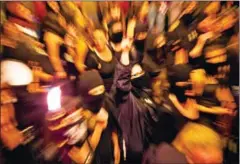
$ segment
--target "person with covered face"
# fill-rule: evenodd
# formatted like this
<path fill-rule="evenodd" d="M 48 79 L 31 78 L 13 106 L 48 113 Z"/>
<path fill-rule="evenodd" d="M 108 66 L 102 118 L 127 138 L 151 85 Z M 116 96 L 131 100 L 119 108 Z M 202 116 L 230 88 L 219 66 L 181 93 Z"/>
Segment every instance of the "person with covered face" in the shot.
<path fill-rule="evenodd" d="M 76 163 L 116 163 L 120 163 L 121 131 L 118 125 L 116 118 L 116 110 L 105 90 L 104 84 L 102 79 L 99 73 L 95 70 L 83 72 L 79 78 L 78 85 L 78 89 L 81 100 L 82 107 L 81 108 L 83 113 L 90 115 L 90 121 L 88 125 L 88 136 L 85 142 L 81 145 L 74 145 L 68 153 L 69 157 Z"/>
<path fill-rule="evenodd" d="M 142 155 L 144 151 L 152 141 L 151 137 L 152 133 L 153 124 L 158 121 L 157 114 L 156 112 L 157 108 L 154 102 L 151 97 L 151 81 L 149 73 L 142 68 L 141 64 L 135 62 L 135 60 L 131 58 L 131 47 L 127 46 L 132 43 L 128 41 L 123 50 L 119 55 L 120 57 L 117 64 L 115 73 L 113 86 L 110 94 L 114 101 L 119 112 L 118 115 L 118 120 L 123 132 L 124 146 L 124 158 L 127 163 L 137 163 L 141 162 Z"/>
<path fill-rule="evenodd" d="M 104 18 L 102 23 L 104 28 L 108 33 L 109 36 L 111 36 L 111 34 L 109 30 L 113 28 L 112 27 L 115 23 L 119 22 L 122 26 L 123 32 L 123 36 L 125 35 L 126 27 L 125 27 L 126 25 L 124 15 L 121 10 L 120 6 L 119 6 L 118 2 L 110 2 L 108 10 L 109 10 L 106 14 L 105 16 L 104 14 Z"/>

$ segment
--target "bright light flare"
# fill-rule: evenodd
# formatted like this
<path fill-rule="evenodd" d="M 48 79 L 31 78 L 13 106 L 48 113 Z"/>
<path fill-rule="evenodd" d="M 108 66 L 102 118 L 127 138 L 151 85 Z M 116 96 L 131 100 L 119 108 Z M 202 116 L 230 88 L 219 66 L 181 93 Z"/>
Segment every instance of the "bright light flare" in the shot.
<path fill-rule="evenodd" d="M 48 110 L 51 111 L 55 111 L 61 109 L 61 91 L 60 87 L 55 87 L 53 88 L 49 91 L 47 96 Z"/>

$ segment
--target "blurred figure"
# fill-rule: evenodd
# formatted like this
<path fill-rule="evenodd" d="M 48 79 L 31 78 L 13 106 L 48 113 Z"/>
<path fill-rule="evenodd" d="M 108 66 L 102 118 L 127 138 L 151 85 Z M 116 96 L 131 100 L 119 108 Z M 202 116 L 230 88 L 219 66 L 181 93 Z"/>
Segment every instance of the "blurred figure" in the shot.
<path fill-rule="evenodd" d="M 137 163 L 141 162 L 143 150 L 147 148 L 152 141 L 151 135 L 153 126 L 157 120 L 157 114 L 156 112 L 157 108 L 154 103 L 151 97 L 151 82 L 149 74 L 142 68 L 140 64 L 135 62 L 135 61 L 131 56 L 131 48 L 126 44 L 118 60 L 118 64 L 116 66 L 116 71 L 115 71 L 113 87 L 110 94 L 114 99 L 115 104 L 119 111 L 118 120 L 123 132 L 123 137 L 125 145 L 124 158 L 127 163 Z"/>
<path fill-rule="evenodd" d="M 107 31 L 110 38 L 111 40 L 111 33 L 109 33 L 109 30 L 113 28 L 111 27 L 117 22 L 121 23 L 122 26 L 123 36 L 125 36 L 126 27 L 125 27 L 126 25 L 124 16 L 118 3 L 116 2 L 111 2 L 110 4 L 108 13 L 104 16 L 103 22 L 103 26 L 106 31 Z"/>
<path fill-rule="evenodd" d="M 65 51 L 66 50 L 60 49 L 62 44 L 64 43 L 64 37 L 67 32 L 67 23 L 65 19 L 61 14 L 61 9 L 58 3 L 59 2 L 47 2 L 49 7 L 48 15 L 46 17 L 43 24 L 44 32 L 44 39 L 46 46 L 47 51 L 51 62 L 53 66 L 57 76 L 61 78 L 66 78 L 67 75 L 61 62 L 60 56 L 65 54 L 64 50 Z"/>
<path fill-rule="evenodd" d="M 25 64 L 19 61 L 15 60 L 2 60 L 1 63 L 1 123 L 1 147 L 3 154 L 6 159 L 7 163 L 16 163 L 20 161 L 26 163 L 33 163 L 37 162 L 32 156 L 33 152 L 29 148 L 32 141 L 36 136 L 27 129 L 29 129 L 29 125 L 24 124 L 25 117 L 29 112 L 24 115 L 20 115 L 23 109 L 16 107 L 17 102 L 19 97 L 13 93 L 13 88 L 16 87 L 30 84 L 32 82 L 33 78 L 31 69 Z"/>
<path fill-rule="evenodd" d="M 150 34 L 147 40 L 146 45 L 146 55 L 150 57 L 154 62 L 162 68 L 166 66 L 166 47 L 167 39 L 165 35 L 163 34 Z"/>
<path fill-rule="evenodd" d="M 81 55 L 76 62 L 79 64 L 81 63 L 82 64 L 82 68 L 87 70 L 90 69 L 94 69 L 98 70 L 102 77 L 104 81 L 104 84 L 106 88 L 107 92 L 110 91 L 112 85 L 113 79 L 113 75 L 114 73 L 116 60 L 114 54 L 112 50 L 108 45 L 108 41 L 107 40 L 106 35 L 103 30 L 99 29 L 96 29 L 93 33 L 94 43 L 94 47 L 89 47 L 89 50 L 85 53 L 79 54 L 77 55 Z"/>
<path fill-rule="evenodd" d="M 135 40 L 135 38 L 134 38 L 136 33 L 135 34 L 135 29 L 137 26 L 141 26 L 148 27 L 148 22 L 147 17 L 149 5 L 150 4 L 146 1 L 144 1 L 141 6 L 133 16 L 131 19 L 129 19 L 127 26 L 127 38 L 133 39 Z M 142 39 L 146 38 L 146 34 L 142 34 Z"/>
<path fill-rule="evenodd" d="M 144 156 L 144 159 L 142 163 L 146 164 L 157 163 L 184 163 L 195 164 L 199 163 L 208 164 L 214 163 L 219 164 L 223 162 L 223 156 L 221 140 L 220 136 L 216 132 L 211 129 L 200 124 L 192 123 L 187 123 L 184 127 L 174 140 L 172 144 L 174 146 L 164 143 L 160 144 L 157 146 L 153 146 L 147 150 Z"/>
<path fill-rule="evenodd" d="M 166 15 L 168 8 L 167 2 L 155 2 L 154 1 L 150 2 L 148 17 L 149 21 L 149 30 L 159 34 L 160 33 L 164 32 L 165 28 L 165 21 Z"/>
<path fill-rule="evenodd" d="M 83 72 L 80 78 L 78 84 L 79 93 L 82 99 L 82 107 L 83 111 L 88 112 L 91 116 L 91 121 L 88 127 L 90 132 L 90 133 L 84 143 L 78 146 L 77 144 L 71 148 L 68 154 L 69 156 L 74 162 L 79 163 L 120 163 L 120 157 L 121 149 L 120 151 L 121 140 L 122 139 L 118 137 L 121 136 L 121 132 L 116 121 L 116 111 L 115 107 L 111 103 L 111 101 L 105 92 L 105 88 L 101 76 L 96 70 Z"/>

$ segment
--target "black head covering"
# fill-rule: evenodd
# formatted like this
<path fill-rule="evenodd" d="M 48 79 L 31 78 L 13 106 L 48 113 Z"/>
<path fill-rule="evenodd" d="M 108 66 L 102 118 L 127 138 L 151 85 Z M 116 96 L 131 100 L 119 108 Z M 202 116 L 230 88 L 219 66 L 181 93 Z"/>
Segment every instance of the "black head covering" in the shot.
<path fill-rule="evenodd" d="M 81 96 L 83 103 L 83 107 L 90 110 L 94 113 L 97 113 L 100 109 L 103 103 L 104 93 L 103 93 L 99 95 L 91 95 L 87 93 L 92 89 L 101 85 L 104 85 L 103 81 L 99 73 L 95 70 L 91 70 L 85 72 L 80 75 L 78 83 L 78 90 Z"/>
<path fill-rule="evenodd" d="M 134 42 L 135 48 L 136 46 L 137 51 L 142 52 L 144 52 L 145 48 L 145 44 L 146 38 L 144 39 L 139 40 L 135 38 Z M 143 32 L 147 32 L 148 30 L 148 25 L 146 24 L 138 23 L 135 28 L 134 32 L 135 36 L 140 33 Z"/>
<path fill-rule="evenodd" d="M 123 38 L 123 28 L 121 31 L 117 32 L 116 32 L 113 30 L 114 24 L 121 22 L 119 21 L 114 21 L 110 22 L 108 26 L 109 30 L 109 34 L 110 38 L 111 41 L 116 44 L 121 42 Z"/>

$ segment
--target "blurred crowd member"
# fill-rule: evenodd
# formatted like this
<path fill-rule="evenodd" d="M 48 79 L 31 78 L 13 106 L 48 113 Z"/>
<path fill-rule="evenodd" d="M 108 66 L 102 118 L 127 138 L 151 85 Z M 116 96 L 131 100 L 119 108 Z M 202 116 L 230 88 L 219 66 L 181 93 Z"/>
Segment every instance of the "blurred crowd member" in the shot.
<path fill-rule="evenodd" d="M 94 45 L 93 47 L 89 47 L 88 52 L 80 54 L 78 55 L 81 55 L 80 60 L 77 62 L 81 62 L 83 66 L 86 70 L 90 69 L 94 69 L 98 70 L 102 77 L 104 81 L 104 84 L 106 88 L 107 92 L 110 91 L 113 81 L 113 77 L 115 68 L 116 58 L 115 60 L 115 55 L 111 48 L 109 47 L 105 32 L 104 31 L 100 29 L 96 29 L 93 33 Z"/>
<path fill-rule="evenodd" d="M 82 1 L 84 2 L 77 2 L 80 3 L 81 10 L 82 12 L 85 16 L 86 17 L 93 22 L 94 22 L 94 26 L 97 28 L 100 28 L 101 27 L 101 23 L 98 18 L 97 9 L 97 3 L 99 2 L 86 2 Z"/>
<path fill-rule="evenodd" d="M 49 82 L 54 78 L 50 75 L 53 75 L 53 69 L 48 57 L 43 49 L 39 48 L 43 45 L 41 43 L 30 38 L 17 29 L 17 28 L 14 24 L 10 22 L 6 22 L 4 25 L 4 32 L 1 38 L 2 40 L 2 44 L 5 48 L 4 47 L 4 52 L 2 53 L 2 57 L 6 59 L 15 59 L 20 60 L 26 64 L 28 64 L 34 72 L 35 78 L 37 83 L 35 83 L 37 86 L 36 90 L 41 89 L 39 86 L 39 81 L 48 82 Z"/>
<path fill-rule="evenodd" d="M 133 17 L 129 19 L 127 27 L 127 37 L 135 40 L 137 38 L 133 38 L 135 37 L 135 28 L 138 26 L 143 26 L 148 27 L 148 22 L 147 17 L 149 5 L 150 4 L 146 1 L 144 1 L 140 8 L 139 7 L 137 11 L 133 16 Z M 141 37 L 145 38 L 146 36 L 146 34 L 142 34 L 144 35 Z"/>
<path fill-rule="evenodd" d="M 106 16 L 109 10 L 109 2 L 107 1 L 98 1 L 97 4 L 97 11 L 99 22 L 101 22 L 102 24 L 105 14 Z"/>
<path fill-rule="evenodd" d="M 116 2 L 111 2 L 110 4 L 108 13 L 104 16 L 103 22 L 103 26 L 106 31 L 107 31 L 111 41 L 111 33 L 110 29 L 112 29 L 115 23 L 116 25 L 117 21 L 119 23 L 121 23 L 122 33 L 123 31 L 123 36 L 125 36 L 126 26 L 125 19 L 120 7 L 118 3 Z"/>
<path fill-rule="evenodd" d="M 122 41 L 124 38 L 124 29 L 123 24 L 119 21 L 117 22 L 113 22 L 113 23 L 110 29 L 109 30 L 109 41 L 112 48 L 116 53 L 120 52 L 122 49 Z"/>
<path fill-rule="evenodd" d="M 7 162 L 12 163 L 16 163 L 17 161 L 21 161 L 27 163 L 37 162 L 32 157 L 30 149 L 25 145 L 28 145 L 31 140 L 29 134 L 31 135 L 27 130 L 28 126 L 24 126 L 23 119 L 26 119 L 25 115 L 18 115 L 21 113 L 29 114 L 29 112 L 25 113 L 24 109 L 16 108 L 16 104 L 19 100 L 15 94 L 13 88 L 18 86 L 27 85 L 32 82 L 33 78 L 31 69 L 25 64 L 20 61 L 14 60 L 2 60 L 1 63 L 1 143 L 2 151 Z M 23 132 L 26 127 L 26 133 Z M 17 70 L 13 70 L 12 68 L 13 67 Z M 25 134 L 29 133 L 28 136 Z"/>
<path fill-rule="evenodd" d="M 1 104 L 4 117 L 2 127 L 8 119 L 13 120 L 13 129 L 20 131 L 30 126 L 30 135 L 36 130 L 43 135 L 45 115 L 47 109 L 46 98 L 46 85 L 56 85 L 58 80 L 69 83 L 63 92 L 64 97 L 73 91 L 75 96 L 83 101 L 79 110 L 87 119 L 83 125 L 85 130 L 74 126 L 66 134 L 69 140 L 61 152 L 57 160 L 64 163 L 91 163 L 141 163 L 144 152 L 150 147 L 142 163 L 176 163 L 180 161 L 184 163 L 219 163 L 223 161 L 227 163 L 234 163 L 236 149 L 234 143 L 238 137 L 238 129 L 237 124 L 239 80 L 238 38 L 238 2 L 147 2 L 73 2 L 61 1 L 37 2 L 5 2 L 1 9 L 6 15 L 5 21 L 1 21 L 1 59 L 12 64 L 13 68 L 9 74 L 19 80 L 24 80 L 16 63 L 21 62 L 28 65 L 33 75 L 32 80 L 19 86 L 11 83 L 11 88 L 19 101 L 14 103 L 15 113 L 15 119 L 12 105 Z M 4 150 L 12 144 L 15 149 L 7 151 L 6 158 L 11 158 L 8 154 L 21 154 L 23 142 L 14 141 L 6 137 L 8 133 L 3 132 L 3 139 Z M 222 147 L 218 146 L 219 138 L 209 128 L 214 129 L 220 134 L 224 143 L 224 159 L 222 159 Z M 82 140 L 78 138 L 83 132 L 87 132 L 87 140 Z M 32 142 L 26 146 L 31 148 L 30 153 L 36 155 Z M 208 145 L 200 144 L 198 138 L 193 136 L 199 132 L 200 139 Z M 9 91 L 3 90 L 1 96 L 11 95 Z M 10 134 L 17 138 L 21 138 L 16 131 Z M 158 144 L 153 149 L 150 144 Z M 197 145 L 196 149 L 191 145 Z M 169 146 L 172 142 L 174 147 Z M 198 132 L 193 131 L 198 128 Z"/>
<path fill-rule="evenodd" d="M 223 155 L 221 139 L 217 133 L 211 129 L 200 124 L 188 122 L 176 137 L 171 145 L 164 143 L 160 144 L 156 146 L 153 146 L 146 151 L 144 158 L 142 163 L 146 164 L 157 163 L 161 164 L 170 163 L 207 163 L 214 163 L 219 164 L 223 162 Z"/>
<path fill-rule="evenodd" d="M 166 45 L 167 39 L 165 35 L 163 34 L 149 34 L 149 35 L 146 42 L 146 52 L 145 56 L 149 56 L 155 63 L 161 67 L 161 68 L 166 66 L 166 52 L 165 54 L 166 49 Z"/>
<path fill-rule="evenodd" d="M 117 108 L 119 112 L 118 116 L 118 120 L 123 132 L 124 146 L 124 158 L 127 163 L 137 163 L 141 162 L 142 154 L 144 150 L 152 141 L 151 135 L 153 126 L 157 121 L 157 115 L 155 112 L 157 109 L 151 97 L 151 82 L 150 78 L 149 73 L 144 71 L 140 64 L 136 63 L 136 62 L 131 56 L 131 49 L 134 47 L 130 46 L 133 42 L 127 42 L 125 39 L 124 42 L 123 49 L 118 60 L 114 77 L 114 82 L 113 87 L 110 94 L 114 99 Z"/>
<path fill-rule="evenodd" d="M 44 40 L 46 44 L 47 53 L 48 53 L 51 62 L 53 66 L 57 76 L 64 78 L 66 78 L 67 74 L 64 69 L 62 64 L 60 56 L 64 55 L 65 51 L 64 53 L 63 47 L 61 50 L 61 46 L 64 42 L 64 37 L 66 33 L 67 23 L 65 19 L 61 14 L 61 9 L 58 3 L 59 2 L 47 2 L 49 7 L 48 15 L 46 17 L 43 24 L 44 30 Z"/>
<path fill-rule="evenodd" d="M 97 71 L 87 71 L 81 74 L 79 79 L 78 86 L 79 92 L 82 99 L 82 104 L 83 111 L 90 112 L 91 117 L 91 121 L 88 126 L 90 133 L 88 137 L 81 147 L 77 146 L 73 147 L 68 154 L 73 161 L 77 163 L 116 163 L 120 163 L 120 158 L 121 149 L 120 151 L 121 139 L 121 132 L 118 125 L 116 116 L 116 112 L 114 107 L 109 98 L 105 92 L 105 88 L 102 79 L 100 75 Z"/>

